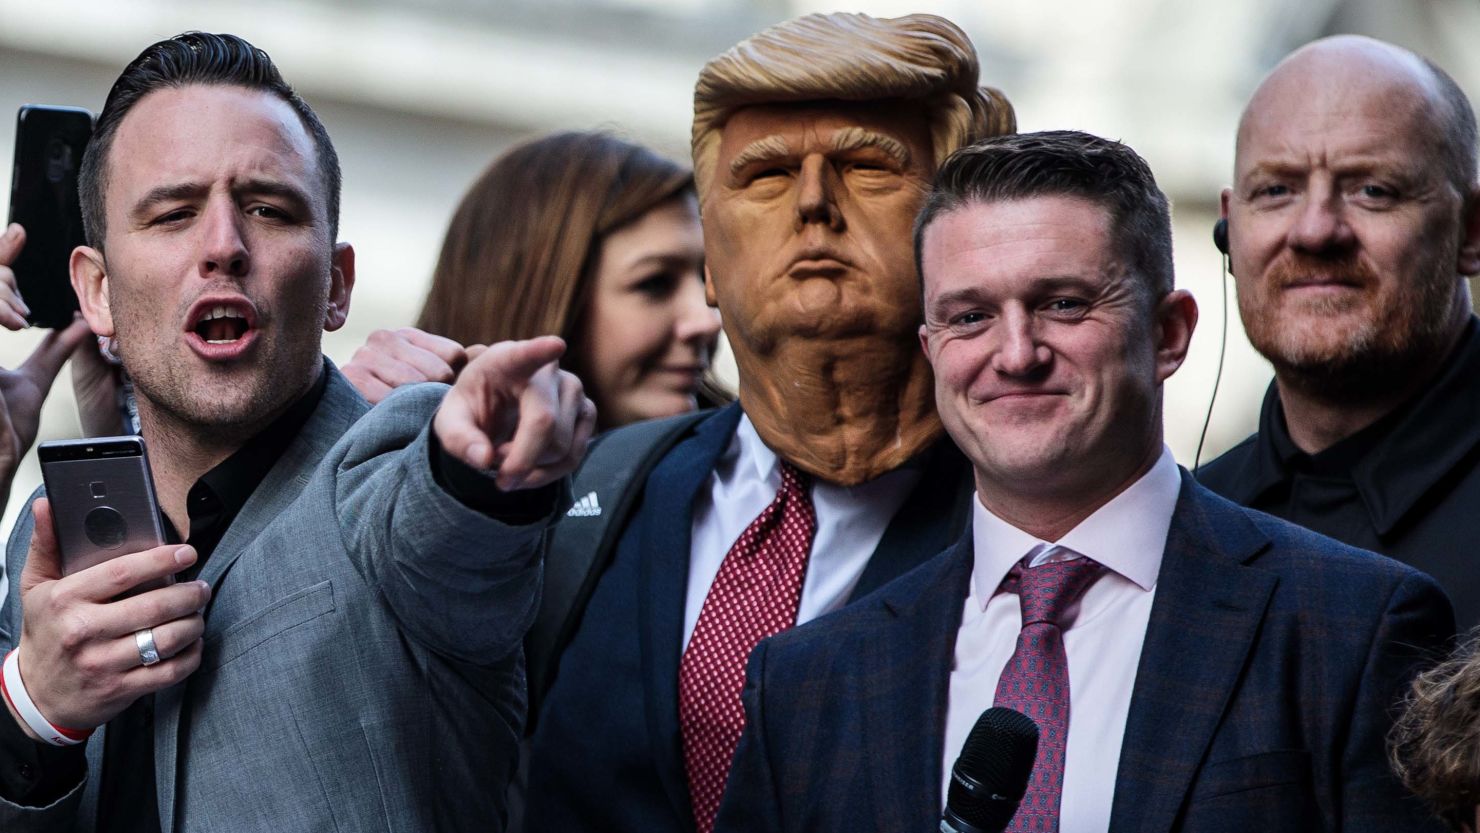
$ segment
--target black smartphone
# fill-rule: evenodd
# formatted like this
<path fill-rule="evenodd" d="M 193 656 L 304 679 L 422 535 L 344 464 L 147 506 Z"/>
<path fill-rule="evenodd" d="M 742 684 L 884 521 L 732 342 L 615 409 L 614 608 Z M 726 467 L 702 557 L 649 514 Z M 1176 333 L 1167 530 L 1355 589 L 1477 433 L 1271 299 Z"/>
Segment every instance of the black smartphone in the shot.
<path fill-rule="evenodd" d="M 143 439 L 135 435 L 46 442 L 38 445 L 38 456 L 51 508 L 65 574 L 71 574 L 118 556 L 154 548 L 164 543 L 163 529 Z M 142 584 L 131 593 L 169 584 L 172 580 Z"/>
<path fill-rule="evenodd" d="M 12 266 L 21 296 L 31 311 L 30 324 L 56 329 L 70 324 L 79 305 L 70 281 L 69 262 L 73 249 L 85 243 L 77 182 L 82 160 L 93 130 L 94 116 L 86 109 L 46 105 L 24 105 L 18 111 L 9 218 L 25 227 L 27 243 Z"/>

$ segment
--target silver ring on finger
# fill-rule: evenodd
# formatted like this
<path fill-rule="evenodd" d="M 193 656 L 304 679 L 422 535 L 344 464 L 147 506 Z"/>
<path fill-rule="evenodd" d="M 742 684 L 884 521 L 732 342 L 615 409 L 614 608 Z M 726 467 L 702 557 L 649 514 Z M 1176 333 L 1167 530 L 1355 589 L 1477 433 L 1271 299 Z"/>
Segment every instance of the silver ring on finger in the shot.
<path fill-rule="evenodd" d="M 161 658 L 154 640 L 152 628 L 145 628 L 134 633 L 136 644 L 142 666 L 151 666 L 160 662 Z"/>

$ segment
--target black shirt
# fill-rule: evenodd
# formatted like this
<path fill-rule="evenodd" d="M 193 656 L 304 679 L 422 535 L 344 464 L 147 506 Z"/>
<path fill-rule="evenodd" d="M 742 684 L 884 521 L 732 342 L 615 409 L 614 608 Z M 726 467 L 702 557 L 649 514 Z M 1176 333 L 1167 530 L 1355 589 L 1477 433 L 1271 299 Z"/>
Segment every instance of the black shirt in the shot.
<path fill-rule="evenodd" d="M 177 575 L 180 581 L 194 580 L 240 511 L 303 427 L 320 402 L 329 375 L 323 371 L 313 387 L 272 424 L 199 479 L 187 493 L 186 505 L 191 530 L 187 542 L 198 551 L 197 562 Z M 103 769 L 99 785 L 98 829 L 123 833 L 160 833 L 153 756 L 153 695 L 145 695 L 107 723 L 104 739 Z M 66 795 L 81 779 L 87 768 L 83 745 L 60 749 L 31 740 L 9 715 L 0 721 L 0 797 L 28 806 L 44 806 Z M 432 435 L 432 467 L 436 481 L 466 505 L 511 523 L 530 523 L 548 516 L 561 496 L 560 486 L 510 493 L 499 492 L 490 478 L 445 453 Z M 161 512 L 167 542 L 180 542 L 179 534 Z"/>
<path fill-rule="evenodd" d="M 1480 420 L 1480 328 L 1473 316 L 1460 340 L 1432 383 L 1422 392 L 1374 424 L 1316 454 L 1304 454 L 1290 438 L 1276 386 L 1272 383 L 1263 404 L 1257 433 L 1196 472 L 1200 482 L 1227 498 L 1285 519 L 1348 544 L 1391 556 L 1433 576 L 1451 597 L 1462 630 L 1480 623 Z"/>

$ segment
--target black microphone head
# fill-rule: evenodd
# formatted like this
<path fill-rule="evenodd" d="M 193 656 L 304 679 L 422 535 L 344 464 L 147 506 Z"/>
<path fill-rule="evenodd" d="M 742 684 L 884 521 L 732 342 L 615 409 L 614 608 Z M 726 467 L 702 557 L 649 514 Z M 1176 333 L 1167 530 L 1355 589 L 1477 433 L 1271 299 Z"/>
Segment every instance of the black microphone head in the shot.
<path fill-rule="evenodd" d="M 965 833 L 1000 833 L 1011 821 L 1025 792 L 1035 763 L 1039 734 L 1038 726 L 1032 719 L 1012 709 L 995 707 L 983 712 L 971 731 L 952 770 L 942 828 Z"/>

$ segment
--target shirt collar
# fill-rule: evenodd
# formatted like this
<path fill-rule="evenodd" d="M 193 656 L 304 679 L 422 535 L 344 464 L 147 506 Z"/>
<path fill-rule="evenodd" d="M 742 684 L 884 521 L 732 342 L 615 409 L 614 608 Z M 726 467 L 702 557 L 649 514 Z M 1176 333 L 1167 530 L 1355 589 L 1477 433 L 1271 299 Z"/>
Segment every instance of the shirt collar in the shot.
<path fill-rule="evenodd" d="M 1242 488 L 1229 496 L 1244 504 L 1255 503 L 1261 495 L 1291 479 L 1302 468 L 1318 475 L 1350 477 L 1356 487 L 1375 531 L 1381 536 L 1390 532 L 1436 483 L 1467 458 L 1480 440 L 1480 328 L 1474 315 L 1438 376 L 1417 396 L 1371 426 L 1317 454 L 1305 455 L 1290 440 L 1276 386 L 1272 383 L 1264 401 L 1248 473 Z"/>
<path fill-rule="evenodd" d="M 988 511 L 977 496 L 973 501 L 973 537 L 975 558 L 972 592 L 983 609 L 1013 566 L 1026 557 L 1052 554 L 1054 545 L 1090 558 L 1147 591 L 1155 588 L 1172 518 L 1181 488 L 1181 474 L 1169 450 L 1164 446 L 1156 462 L 1143 476 L 1055 542 L 1045 541 L 1015 527 Z"/>
<path fill-rule="evenodd" d="M 742 414 L 731 450 L 745 464 L 753 466 L 755 477 L 762 482 L 780 482 L 778 469 L 779 457 L 761 438 L 748 416 Z"/>
<path fill-rule="evenodd" d="M 311 388 L 262 431 L 247 441 L 235 452 L 200 477 L 187 494 L 187 511 L 191 527 L 189 542 L 199 553 L 197 569 L 212 552 L 234 519 L 303 427 L 321 400 L 327 383 L 328 373 L 322 370 Z M 160 513 L 168 527 L 170 522 Z M 170 527 L 175 538 L 179 535 Z"/>

